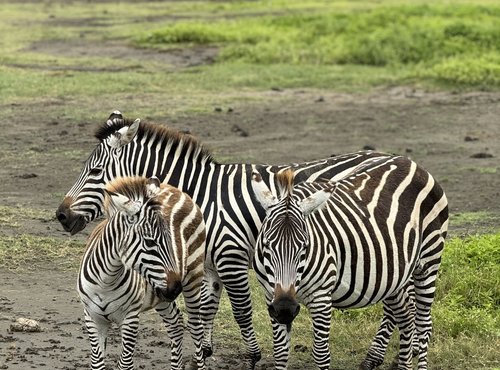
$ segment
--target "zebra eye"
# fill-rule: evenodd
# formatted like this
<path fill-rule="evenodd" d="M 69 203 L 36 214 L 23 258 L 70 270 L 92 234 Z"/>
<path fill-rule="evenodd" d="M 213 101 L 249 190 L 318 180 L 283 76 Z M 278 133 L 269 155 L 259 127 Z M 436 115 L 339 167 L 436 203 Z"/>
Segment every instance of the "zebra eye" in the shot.
<path fill-rule="evenodd" d="M 92 169 L 91 169 L 89 173 L 90 176 L 96 176 L 100 175 L 103 169 L 100 167 L 96 167 Z"/>

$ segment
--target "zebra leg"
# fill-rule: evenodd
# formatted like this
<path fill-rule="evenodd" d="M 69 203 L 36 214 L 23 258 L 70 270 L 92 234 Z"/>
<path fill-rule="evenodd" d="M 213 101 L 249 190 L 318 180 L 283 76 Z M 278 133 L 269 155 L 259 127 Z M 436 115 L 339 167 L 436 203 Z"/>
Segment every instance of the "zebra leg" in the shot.
<path fill-rule="evenodd" d="M 384 304 L 387 305 L 390 310 L 399 329 L 399 333 L 400 335 L 398 360 L 394 362 L 391 368 L 401 370 L 412 370 L 412 350 L 413 338 L 415 330 L 415 319 L 411 312 L 411 308 L 410 297 L 407 289 L 403 289 L 395 295 L 384 300 Z"/>
<path fill-rule="evenodd" d="M 200 316 L 200 302 L 201 294 L 199 282 L 194 282 L 192 289 L 184 288 L 183 294 L 188 317 L 187 327 L 193 341 L 195 350 L 194 359 L 195 364 L 190 364 L 186 366 L 186 370 L 193 369 L 197 369 L 202 370 L 206 369 L 205 363 L 205 359 L 202 348 L 203 332 L 203 327 Z"/>
<path fill-rule="evenodd" d="M 91 370 L 105 370 L 104 357 L 106 347 L 106 343 L 107 333 L 110 326 L 110 323 L 101 322 L 97 323 L 94 321 L 86 309 L 84 310 L 85 322 L 86 328 L 88 333 L 91 345 Z"/>
<path fill-rule="evenodd" d="M 289 356 L 291 338 L 290 340 L 291 326 L 287 328 L 287 326 L 278 323 L 275 319 L 271 318 L 272 327 L 273 333 L 273 350 L 275 365 L 275 370 L 283 370 L 287 369 L 287 365 Z"/>
<path fill-rule="evenodd" d="M 248 256 L 247 251 L 237 249 L 234 246 L 230 254 L 230 266 L 224 266 L 222 263 L 227 262 L 227 258 L 218 266 L 217 270 L 227 292 L 231 303 L 233 314 L 240 328 L 241 333 L 247 346 L 248 359 L 247 368 L 251 370 L 255 368 L 256 363 L 261 359 L 261 352 L 258 346 L 252 322 L 252 306 L 250 292 L 248 270 Z"/>
<path fill-rule="evenodd" d="M 139 317 L 137 312 L 134 312 L 134 314 L 127 316 L 122 323 L 120 327 L 122 342 L 122 349 L 120 358 L 118 366 L 118 369 L 123 370 L 128 370 L 134 368 L 133 359 L 137 338 L 139 323 Z"/>
<path fill-rule="evenodd" d="M 313 324 L 314 339 L 313 348 L 313 356 L 316 366 L 321 370 L 328 370 L 330 367 L 330 358 L 329 339 L 331 323 L 332 308 L 331 299 L 326 297 L 327 301 L 310 304 L 309 309 Z"/>
<path fill-rule="evenodd" d="M 396 324 L 396 321 L 392 312 L 388 305 L 384 301 L 383 306 L 383 317 L 381 323 L 369 349 L 365 359 L 359 367 L 360 370 L 370 370 L 374 369 L 382 364 L 384 359 L 387 347 Z"/>
<path fill-rule="evenodd" d="M 383 301 L 383 317 L 381 323 L 364 361 L 359 367 L 360 370 L 372 370 L 379 366 L 383 363 L 387 348 L 391 337 L 396 325 L 396 320 L 390 307 Z M 415 319 L 415 290 L 413 282 L 411 280 L 407 287 L 408 301 L 408 306 L 409 314 L 414 321 Z M 412 350 L 413 357 L 417 356 L 418 352 L 418 338 L 414 331 L 413 335 Z"/>
<path fill-rule="evenodd" d="M 427 356 L 428 346 L 432 331 L 431 306 L 434 300 L 436 279 L 440 263 L 440 258 L 436 260 L 429 262 L 427 266 L 422 269 L 417 269 L 414 274 L 415 284 L 416 332 L 419 341 L 418 366 L 418 370 L 428 370 Z"/>
<path fill-rule="evenodd" d="M 183 369 L 183 357 L 182 353 L 183 335 L 183 326 L 182 315 L 175 302 L 162 302 L 157 305 L 155 309 L 160 315 L 166 326 L 168 335 L 171 342 L 171 370 L 179 370 Z"/>
<path fill-rule="evenodd" d="M 201 306 L 204 309 L 200 312 L 204 330 L 203 347 L 203 356 L 207 358 L 213 355 L 213 345 L 212 338 L 214 319 L 217 312 L 223 287 L 222 282 L 215 271 L 206 269 L 204 277 L 201 294 Z"/>

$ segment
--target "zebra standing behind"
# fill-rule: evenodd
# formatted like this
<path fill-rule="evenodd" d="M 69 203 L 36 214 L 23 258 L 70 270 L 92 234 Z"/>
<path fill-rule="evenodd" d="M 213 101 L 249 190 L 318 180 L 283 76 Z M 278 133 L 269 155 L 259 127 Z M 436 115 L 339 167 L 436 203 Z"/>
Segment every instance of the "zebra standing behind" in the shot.
<path fill-rule="evenodd" d="M 131 177 L 117 179 L 106 186 L 105 211 L 108 217 L 96 227 L 89 239 L 78 277 L 77 289 L 84 307 L 85 321 L 89 334 L 92 349 L 91 358 L 91 369 L 105 370 L 104 357 L 107 333 L 111 323 L 119 324 L 122 338 L 122 349 L 118 369 L 133 369 L 133 356 L 137 337 L 140 312 L 153 308 L 158 312 L 167 326 L 167 331 L 171 341 L 171 369 L 183 369 L 182 347 L 183 331 L 182 316 L 174 300 L 182 290 L 188 315 L 188 327 L 195 346 L 196 369 L 205 369 L 202 347 L 203 330 L 200 315 L 200 304 L 205 252 L 205 226 L 201 212 L 190 197 L 173 187 L 159 182 L 157 178 Z"/>
<path fill-rule="evenodd" d="M 293 185 L 294 173 L 290 170 L 278 174 L 279 194 L 277 198 L 269 189 L 258 172 L 254 172 L 252 182 L 256 197 L 267 213 L 257 240 L 254 265 L 258 279 L 264 288 L 273 330 L 275 364 L 277 369 L 286 369 L 289 352 L 291 324 L 300 310 L 299 301 L 307 306 L 312 317 L 314 332 L 313 358 L 319 369 L 330 369 L 329 336 L 332 308 L 354 308 L 363 307 L 382 301 L 385 315 L 400 328 L 400 347 L 397 369 L 412 369 L 412 337 L 417 334 L 419 347 L 414 349 L 418 356 L 418 370 L 427 369 L 427 349 L 432 327 L 430 313 L 435 291 L 435 284 L 448 225 L 448 203 L 443 190 L 427 172 L 413 162 L 401 157 L 375 159 L 355 169 L 345 178 L 335 182 L 316 182 Z M 382 362 L 385 349 L 373 344 L 361 368 L 372 369 Z"/>

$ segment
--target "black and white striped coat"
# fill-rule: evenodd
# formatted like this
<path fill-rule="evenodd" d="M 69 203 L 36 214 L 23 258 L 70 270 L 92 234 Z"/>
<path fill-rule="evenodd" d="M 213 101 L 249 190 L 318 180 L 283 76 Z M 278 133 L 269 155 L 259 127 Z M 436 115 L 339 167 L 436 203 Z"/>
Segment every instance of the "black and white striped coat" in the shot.
<path fill-rule="evenodd" d="M 211 155 L 193 136 L 181 133 L 168 127 L 135 121 L 124 120 L 120 113 L 114 112 L 106 123 L 99 126 L 96 135 L 100 142 L 86 161 L 79 177 L 64 199 L 57 212 L 57 217 L 66 230 L 73 234 L 78 232 L 103 212 L 104 184 L 119 176 L 141 175 L 156 176 L 162 181 L 177 187 L 191 196 L 203 213 L 207 229 L 207 245 L 210 250 L 207 254 L 206 271 L 202 294 L 204 331 L 204 351 L 207 357 L 212 353 L 212 334 L 214 318 L 217 311 L 223 287 L 227 290 L 235 318 L 239 326 L 248 351 L 248 369 L 252 369 L 261 356 L 252 323 L 252 310 L 248 272 L 252 260 L 256 236 L 265 214 L 253 195 L 251 184 L 252 171 L 257 169 L 271 189 L 275 189 L 276 173 L 287 168 L 294 168 L 296 182 L 314 181 L 320 178 L 333 179 L 342 178 L 355 167 L 375 158 L 391 158 L 391 155 L 369 151 L 346 154 L 303 163 L 277 166 L 246 164 L 221 164 L 216 162 Z M 378 336 L 377 343 L 384 343 L 392 331 L 386 329 L 382 336 Z"/>
<path fill-rule="evenodd" d="M 292 170 L 280 174 L 278 180 L 280 191 L 278 195 L 268 188 L 257 171 L 253 176 L 253 186 L 257 198 L 266 210 L 266 216 L 257 240 L 254 267 L 260 282 L 264 288 L 273 326 L 276 369 L 284 369 L 287 365 L 291 325 L 299 310 L 299 303 L 305 304 L 311 312 L 314 329 L 314 341 L 313 356 L 319 369 L 328 369 L 330 365 L 328 342 L 332 309 L 364 307 L 382 301 L 385 314 L 400 328 L 400 347 L 398 369 L 412 369 L 412 350 L 419 355 L 418 369 L 427 369 L 427 346 L 431 331 L 430 308 L 433 300 L 436 280 L 448 224 L 448 203 L 443 190 L 428 173 L 412 161 L 402 157 L 390 157 L 371 161 L 360 166 L 343 179 L 334 182 L 330 181 L 294 184 Z M 382 362 L 385 349 L 374 343 L 361 367 L 367 369 L 373 368 Z M 414 331 L 418 339 L 418 348 L 412 348 Z"/>
<path fill-rule="evenodd" d="M 162 184 L 155 178 L 136 177 L 132 178 L 119 178 L 106 186 L 107 194 L 104 207 L 108 217 L 96 227 L 89 239 L 78 277 L 77 289 L 84 307 L 85 321 L 89 334 L 92 349 L 91 366 L 92 370 L 105 369 L 104 357 L 108 329 L 113 322 L 121 327 L 122 349 L 118 369 L 133 369 L 133 357 L 138 330 L 140 312 L 155 308 L 165 322 L 172 346 L 171 369 L 183 369 L 182 347 L 183 331 L 182 316 L 174 300 L 182 291 L 188 314 L 188 327 L 194 342 L 196 368 L 205 369 L 201 345 L 203 332 L 200 315 L 200 305 L 205 247 L 205 227 L 201 212 L 188 195 L 171 186 Z"/>

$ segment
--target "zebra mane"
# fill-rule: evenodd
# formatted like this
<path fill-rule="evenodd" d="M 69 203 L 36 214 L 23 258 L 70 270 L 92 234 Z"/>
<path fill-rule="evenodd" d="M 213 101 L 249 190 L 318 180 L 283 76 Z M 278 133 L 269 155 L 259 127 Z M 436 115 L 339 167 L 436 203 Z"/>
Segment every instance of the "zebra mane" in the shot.
<path fill-rule="evenodd" d="M 276 178 L 279 191 L 280 195 L 280 198 L 290 197 L 291 196 L 293 192 L 294 178 L 295 174 L 292 169 L 287 169 L 285 170 L 277 173 Z"/>
<path fill-rule="evenodd" d="M 201 157 L 210 161 L 214 162 L 211 152 L 203 146 L 203 144 L 195 137 L 191 135 L 166 126 L 144 122 L 141 121 L 137 135 L 141 137 L 146 136 L 157 136 L 160 140 L 169 141 L 172 143 L 172 150 L 180 146 L 192 147 L 194 153 L 198 152 Z M 125 126 L 129 126 L 135 121 L 128 119 L 114 118 L 99 125 L 96 130 L 94 135 L 98 140 L 103 141 L 109 137 L 109 136 Z"/>
<path fill-rule="evenodd" d="M 121 194 L 132 200 L 139 200 L 143 202 L 149 201 L 148 205 L 152 207 L 161 207 L 163 200 L 158 198 L 160 197 L 152 196 L 148 189 L 148 179 L 144 177 L 118 177 L 106 185 L 106 190 L 110 192 Z M 109 213 L 110 201 L 109 196 L 105 196 L 104 209 L 107 215 Z"/>

